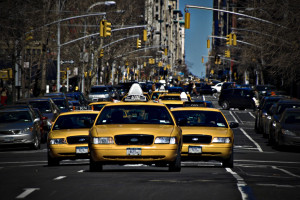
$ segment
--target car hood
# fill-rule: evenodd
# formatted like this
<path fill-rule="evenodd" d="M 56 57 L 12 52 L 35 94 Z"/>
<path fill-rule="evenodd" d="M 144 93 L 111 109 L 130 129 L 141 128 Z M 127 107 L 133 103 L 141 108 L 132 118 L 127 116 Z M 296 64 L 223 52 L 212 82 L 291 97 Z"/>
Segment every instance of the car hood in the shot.
<path fill-rule="evenodd" d="M 216 137 L 227 137 L 232 135 L 232 131 L 228 128 L 216 127 L 193 127 L 183 126 L 181 127 L 182 131 L 182 134 L 185 135 L 210 135 Z"/>
<path fill-rule="evenodd" d="M 118 124 L 116 125 L 98 125 L 95 127 L 96 136 L 113 136 L 117 135 L 134 134 L 143 134 L 159 136 L 171 136 L 172 132 L 174 129 L 174 125 L 163 125 L 153 124 L 149 125 L 145 124 Z"/>
<path fill-rule="evenodd" d="M 84 128 L 82 129 L 66 129 L 58 130 L 54 130 L 49 133 L 49 138 L 56 138 L 63 137 L 61 138 L 72 136 L 86 135 L 87 137 L 89 134 L 89 130 L 88 128 Z"/>
<path fill-rule="evenodd" d="M 33 122 L 16 122 L 14 123 L 4 123 L 2 124 L 1 122 L 0 127 L 0 131 L 11 130 L 21 130 L 31 126 L 33 126 Z"/>

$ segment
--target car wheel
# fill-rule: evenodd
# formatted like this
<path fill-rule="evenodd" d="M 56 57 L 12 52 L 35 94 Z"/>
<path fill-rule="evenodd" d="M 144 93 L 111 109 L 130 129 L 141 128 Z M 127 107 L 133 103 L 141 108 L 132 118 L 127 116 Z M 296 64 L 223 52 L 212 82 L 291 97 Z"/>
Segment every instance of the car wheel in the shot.
<path fill-rule="evenodd" d="M 58 166 L 59 164 L 59 160 L 56 158 L 52 158 L 48 153 L 48 166 Z"/>
<path fill-rule="evenodd" d="M 99 172 L 103 170 L 103 165 L 99 162 L 94 161 L 91 157 L 90 160 L 90 165 L 89 169 L 90 167 L 90 172 Z"/>
<path fill-rule="evenodd" d="M 172 172 L 180 172 L 181 170 L 181 153 L 179 149 L 178 149 L 176 158 L 173 162 L 169 163 L 169 171 Z"/>
<path fill-rule="evenodd" d="M 229 158 L 223 160 L 222 163 L 222 167 L 227 168 L 233 168 L 234 164 L 233 163 L 233 150 L 232 153 Z"/>
<path fill-rule="evenodd" d="M 231 107 L 229 107 L 229 103 L 227 101 L 223 101 L 221 105 L 222 108 L 226 110 L 227 110 Z"/>
<path fill-rule="evenodd" d="M 31 148 L 35 150 L 41 149 L 40 148 L 41 143 L 37 135 L 35 135 L 33 144 L 31 144 Z"/>

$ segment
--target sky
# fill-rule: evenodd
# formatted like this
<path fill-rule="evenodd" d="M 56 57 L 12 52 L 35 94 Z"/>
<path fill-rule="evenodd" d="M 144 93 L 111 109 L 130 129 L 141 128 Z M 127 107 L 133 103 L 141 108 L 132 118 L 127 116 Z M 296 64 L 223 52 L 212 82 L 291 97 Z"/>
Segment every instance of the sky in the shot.
<path fill-rule="evenodd" d="M 201 78 L 205 76 L 205 64 L 207 61 L 207 57 L 204 57 L 204 63 L 202 63 L 202 56 L 208 56 L 207 39 L 212 39 L 207 37 L 212 34 L 212 19 L 213 15 L 212 11 L 192 8 L 189 8 L 190 16 L 190 29 L 186 29 L 185 36 L 185 54 L 186 56 L 185 61 L 191 73 Z M 213 8 L 213 0 L 179 0 L 180 9 L 183 15 L 185 14 L 184 9 L 186 5 L 203 6 Z"/>

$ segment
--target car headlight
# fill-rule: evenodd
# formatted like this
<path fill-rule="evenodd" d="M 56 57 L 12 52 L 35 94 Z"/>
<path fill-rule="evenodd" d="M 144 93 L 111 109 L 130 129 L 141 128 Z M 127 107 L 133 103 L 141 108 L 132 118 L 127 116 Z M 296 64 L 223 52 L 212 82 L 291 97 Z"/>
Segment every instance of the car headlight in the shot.
<path fill-rule="evenodd" d="M 263 118 L 268 116 L 268 114 L 266 113 L 262 113 L 262 116 Z"/>
<path fill-rule="evenodd" d="M 276 122 L 275 120 L 272 124 L 273 127 L 276 127 Z"/>
<path fill-rule="evenodd" d="M 177 144 L 177 141 L 176 137 L 158 137 L 156 138 L 154 143 L 157 144 Z"/>
<path fill-rule="evenodd" d="M 58 138 L 54 139 L 51 139 L 50 142 L 51 145 L 56 144 L 66 144 L 66 139 L 64 138 Z"/>
<path fill-rule="evenodd" d="M 267 119 L 270 120 L 273 118 L 270 116 L 268 116 Z"/>
<path fill-rule="evenodd" d="M 214 139 L 213 137 L 212 143 L 230 143 L 231 141 L 232 140 L 228 137 L 215 137 Z"/>
<path fill-rule="evenodd" d="M 93 137 L 91 142 L 93 143 L 91 144 L 114 144 L 114 141 L 112 137 Z"/>
<path fill-rule="evenodd" d="M 292 136 L 296 136 L 297 135 L 293 132 L 292 131 L 283 129 L 282 132 L 284 135 Z"/>
<path fill-rule="evenodd" d="M 33 131 L 33 127 L 28 127 L 22 130 L 23 133 L 29 132 L 32 132 Z"/>

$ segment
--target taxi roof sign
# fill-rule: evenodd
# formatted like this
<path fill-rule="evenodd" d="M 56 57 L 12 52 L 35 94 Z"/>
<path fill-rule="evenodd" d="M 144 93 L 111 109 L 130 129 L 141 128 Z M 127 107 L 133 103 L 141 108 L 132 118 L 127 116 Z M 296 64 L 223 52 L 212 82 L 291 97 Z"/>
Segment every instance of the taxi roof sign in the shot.
<path fill-rule="evenodd" d="M 126 102 L 135 102 L 139 101 L 146 102 L 147 100 L 147 98 L 143 95 L 143 91 L 138 83 L 133 83 L 128 93 L 126 98 L 123 100 Z"/>

